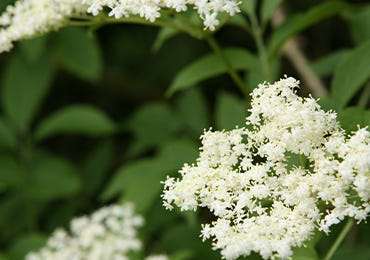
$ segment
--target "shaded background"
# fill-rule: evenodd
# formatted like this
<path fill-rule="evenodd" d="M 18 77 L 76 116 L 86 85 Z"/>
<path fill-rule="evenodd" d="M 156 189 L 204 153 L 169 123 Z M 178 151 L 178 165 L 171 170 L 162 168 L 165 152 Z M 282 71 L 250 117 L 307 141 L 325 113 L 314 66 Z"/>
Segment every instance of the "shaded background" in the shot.
<path fill-rule="evenodd" d="M 220 259 L 219 252 L 212 252 L 210 243 L 202 243 L 199 237 L 200 224 L 210 220 L 209 212 L 167 212 L 161 207 L 160 195 L 162 186 L 159 182 L 169 175 L 174 175 L 184 162 L 193 162 L 197 156 L 200 136 L 204 128 L 227 129 L 243 124 L 248 103 L 228 75 L 224 74 L 197 82 L 196 86 L 166 97 L 166 91 L 181 70 L 195 60 L 212 52 L 206 43 L 182 34 L 172 37 L 158 47 L 158 28 L 122 24 L 104 26 L 96 30 L 75 27 L 63 29 L 38 38 L 18 43 L 10 53 L 3 53 L 0 57 L 1 103 L 0 132 L 0 259 L 22 259 L 25 253 L 42 245 L 47 237 L 56 227 L 67 226 L 72 217 L 88 213 L 104 205 L 123 200 L 131 200 L 137 204 L 137 210 L 148 220 L 141 232 L 146 252 L 170 253 L 176 259 Z M 370 40 L 370 1 L 346 1 L 358 8 L 320 21 L 299 33 L 296 40 L 310 65 L 329 89 L 335 67 L 348 51 Z M 370 259 L 369 225 L 361 224 L 353 229 L 334 259 Z M 215 37 L 223 47 L 242 47 L 254 55 L 257 51 L 252 37 L 239 27 L 228 25 L 216 33 Z M 324 1 L 283 1 L 288 20 L 291 15 L 304 12 Z M 286 74 L 300 79 L 299 73 L 289 58 L 281 55 L 275 68 L 275 80 Z M 323 236 L 317 250 L 321 255 L 327 251 L 341 225 L 337 225 L 330 236 Z M 255 71 L 241 71 L 240 74 L 251 87 L 261 81 Z M 361 114 L 352 115 L 353 121 L 365 125 L 370 121 L 367 102 Z M 357 104 L 362 95 L 360 90 L 347 105 Z M 274 29 L 268 24 L 264 37 L 268 40 Z M 309 92 L 303 80 L 301 92 L 305 95 Z M 12 0 L 0 2 L 1 11 Z M 344 124 L 349 132 L 353 126 L 349 123 Z M 247 259 L 259 259 L 257 255 Z"/>

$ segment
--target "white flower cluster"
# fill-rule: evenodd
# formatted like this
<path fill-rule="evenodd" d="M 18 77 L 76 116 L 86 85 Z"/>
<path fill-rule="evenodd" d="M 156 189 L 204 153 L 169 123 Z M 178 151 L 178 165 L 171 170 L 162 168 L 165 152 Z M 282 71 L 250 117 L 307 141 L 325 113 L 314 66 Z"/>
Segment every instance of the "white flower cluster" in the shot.
<path fill-rule="evenodd" d="M 240 11 L 237 0 L 140 0 L 142 1 L 134 0 L 83 0 L 83 2 L 89 5 L 87 12 L 92 14 L 95 16 L 99 14 L 106 7 L 110 9 L 109 16 L 113 16 L 118 19 L 123 16 L 127 17 L 131 15 L 137 15 L 150 21 L 153 22 L 161 16 L 160 11 L 163 9 L 170 9 L 179 12 L 187 11 L 188 6 L 192 6 L 203 20 L 205 29 L 215 30 L 215 28 L 219 23 L 217 16 L 219 12 L 224 12 L 232 16 Z"/>
<path fill-rule="evenodd" d="M 82 0 L 20 0 L 15 3 L 14 6 L 9 5 L 0 17 L 0 52 L 8 51 L 13 47 L 13 42 L 31 37 L 61 28 L 64 24 L 65 20 L 72 15 L 86 12 L 87 6 L 82 4 Z"/>
<path fill-rule="evenodd" d="M 13 42 L 39 35 L 50 31 L 59 29 L 64 26 L 67 20 L 74 16 L 90 13 L 95 16 L 103 12 L 105 8 L 110 10 L 109 16 L 113 16 L 118 19 L 123 16 L 126 17 L 136 15 L 153 23 L 160 15 L 160 10 L 167 9 L 182 12 L 187 10 L 188 6 L 193 6 L 203 20 L 205 29 L 215 30 L 215 27 L 219 24 L 218 13 L 223 12 L 232 16 L 240 11 L 237 0 L 19 0 L 12 6 L 8 6 L 5 11 L 0 17 L 0 52 L 8 51 L 13 47 Z"/>
<path fill-rule="evenodd" d="M 134 214 L 133 204 L 127 203 L 121 206 L 114 205 L 100 209 L 89 216 L 80 217 L 72 220 L 70 228 L 70 235 L 63 229 L 56 230 L 48 241 L 46 246 L 37 252 L 31 252 L 26 257 L 27 260 L 47 260 L 51 259 L 56 260 L 98 260 L 111 259 L 120 260 L 129 259 L 127 255 L 130 252 L 141 250 L 141 242 L 137 237 L 137 228 L 143 225 L 144 221 L 142 217 Z"/>
<path fill-rule="evenodd" d="M 288 259 L 292 254 L 292 247 L 298 247 L 311 238 L 315 229 L 328 232 L 331 225 L 338 223 L 346 217 L 352 217 L 358 221 L 366 219 L 370 211 L 370 132 L 366 129 L 360 129 L 348 138 L 339 126 L 334 112 L 324 112 L 312 97 L 304 98 L 297 96 L 295 90 L 300 83 L 293 78 L 285 78 L 273 84 L 261 84 L 253 91 L 250 113 L 246 122 L 247 126 L 229 131 L 206 131 L 201 138 L 202 146 L 196 164 L 185 164 L 180 171 L 182 178 L 176 179 L 169 176 L 164 183 L 163 199 L 165 208 L 172 209 L 174 204 L 185 210 L 195 210 L 199 207 L 206 207 L 218 218 L 211 223 L 203 225 L 202 232 L 203 239 L 213 238 L 214 249 L 221 249 L 222 256 L 227 259 L 235 259 L 240 256 L 247 256 L 253 251 L 259 253 L 264 259 L 275 258 Z M 292 163 L 295 157 L 300 163 Z"/>

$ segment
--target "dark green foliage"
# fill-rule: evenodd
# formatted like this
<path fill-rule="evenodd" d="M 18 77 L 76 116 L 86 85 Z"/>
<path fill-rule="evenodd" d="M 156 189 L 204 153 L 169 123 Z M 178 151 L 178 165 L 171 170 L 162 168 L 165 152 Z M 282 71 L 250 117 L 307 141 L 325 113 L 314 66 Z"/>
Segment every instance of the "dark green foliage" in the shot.
<path fill-rule="evenodd" d="M 225 62 L 203 42 L 168 28 L 155 29 L 132 25 L 107 26 L 95 31 L 91 28 L 69 27 L 48 35 L 20 42 L 9 54 L 1 54 L 0 137 L 0 259 L 23 259 L 24 254 L 41 246 L 56 227 L 67 226 L 72 217 L 89 213 L 106 204 L 127 201 L 135 202 L 137 211 L 146 218 L 146 224 L 139 233 L 145 244 L 143 251 L 137 258 L 154 252 L 170 254 L 172 260 L 203 259 L 220 259 L 220 252 L 214 252 L 210 241 L 202 242 L 199 236 L 201 224 L 213 218 L 210 213 L 203 210 L 195 212 L 165 211 L 160 198 L 166 176 L 179 177 L 178 171 L 184 163 L 195 163 L 199 152 L 200 134 L 211 127 L 215 130 L 232 129 L 237 125 L 243 127 L 248 113 L 249 95 L 242 96 L 243 91 L 249 92 L 267 78 L 263 71 L 263 63 L 267 61 L 270 71 L 270 80 L 281 78 L 285 74 L 300 77 L 299 73 L 288 60 L 280 56 L 282 45 L 299 33 L 301 47 L 307 57 L 309 66 L 328 88 L 330 95 L 321 99 L 324 108 L 336 108 L 342 127 L 349 133 L 370 124 L 369 100 L 370 92 L 370 4 L 366 1 L 318 1 L 244 0 L 241 15 L 221 21 L 227 26 L 214 34 L 227 60 L 247 87 L 238 90 L 227 74 L 229 69 Z M 334 259 L 370 259 L 369 224 L 360 224 L 335 254 Z M 339 228 L 329 236 L 317 236 L 304 247 L 295 249 L 294 260 L 322 259 L 337 236 Z M 256 13 L 267 58 L 264 62 L 253 39 L 250 13 Z M 271 16 L 279 6 L 286 7 L 287 19 L 276 29 L 270 25 Z M 302 159 L 292 156 L 288 163 L 292 167 L 302 164 Z M 311 92 L 303 78 L 300 91 L 304 96 Z M 0 11 L 13 0 L 3 0 L 0 4 Z M 255 253 L 246 259 L 261 259 Z"/>

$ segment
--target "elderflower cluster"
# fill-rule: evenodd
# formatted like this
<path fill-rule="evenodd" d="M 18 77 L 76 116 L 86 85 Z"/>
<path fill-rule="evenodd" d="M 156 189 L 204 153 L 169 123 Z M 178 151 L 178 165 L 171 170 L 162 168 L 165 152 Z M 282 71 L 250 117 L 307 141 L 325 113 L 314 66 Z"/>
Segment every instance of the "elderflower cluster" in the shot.
<path fill-rule="evenodd" d="M 202 226 L 202 239 L 213 239 L 214 249 L 221 249 L 222 256 L 227 259 L 235 259 L 241 256 L 247 256 L 253 251 L 258 253 L 265 259 L 273 258 L 290 259 L 293 247 L 299 247 L 312 237 L 316 228 L 327 233 L 332 225 L 340 222 L 346 217 L 352 217 L 358 221 L 366 220 L 370 210 L 370 133 L 366 128 L 360 129 L 351 136 L 347 136 L 337 122 L 335 112 L 324 112 L 312 97 L 304 98 L 295 95 L 299 82 L 292 78 L 285 78 L 273 84 L 261 84 L 253 92 L 250 113 L 246 120 L 246 127 L 234 129 L 230 131 L 206 131 L 201 138 L 202 146 L 196 163 L 191 165 L 185 164 L 180 171 L 181 178 L 168 177 L 164 184 L 163 202 L 166 209 L 172 209 L 174 204 L 184 210 L 195 210 L 199 207 L 206 207 L 216 216 L 216 220 Z"/>
<path fill-rule="evenodd" d="M 240 11 L 237 0 L 19 0 L 13 5 L 9 5 L 0 17 L 0 52 L 9 51 L 13 46 L 13 42 L 32 37 L 55 30 L 57 30 L 64 26 L 69 19 L 77 18 L 82 16 L 87 19 L 86 15 L 91 14 L 96 17 L 99 14 L 105 14 L 105 10 L 109 10 L 108 15 L 118 19 L 122 17 L 137 16 L 152 22 L 161 16 L 160 12 L 165 9 L 177 12 L 185 12 L 190 5 L 195 9 L 203 21 L 204 27 L 206 29 L 214 30 L 219 24 L 218 13 L 226 13 L 232 16 Z"/>
<path fill-rule="evenodd" d="M 19 0 L 13 5 L 9 5 L 0 17 L 0 52 L 9 51 L 13 46 L 13 42 L 32 37 L 51 31 L 60 29 L 68 18 L 73 15 L 84 13 L 86 12 L 87 6 L 81 2 L 83 0 Z"/>
<path fill-rule="evenodd" d="M 72 221 L 70 227 L 70 233 L 62 229 L 57 229 L 48 240 L 46 246 L 37 252 L 31 252 L 26 257 L 27 260 L 44 260 L 49 259 L 62 260 L 71 259 L 75 260 L 114 259 L 120 260 L 129 259 L 128 253 L 140 250 L 141 246 L 141 242 L 137 237 L 137 228 L 143 225 L 144 221 L 142 217 L 134 214 L 133 204 L 127 203 L 123 205 L 114 205 L 102 208 L 90 215 L 77 218 Z"/>
<path fill-rule="evenodd" d="M 124 16 L 127 17 L 131 15 L 138 15 L 143 18 L 152 22 L 161 16 L 160 11 L 163 9 L 169 9 L 178 12 L 183 12 L 187 10 L 188 6 L 192 6 L 203 20 L 205 29 L 215 30 L 215 27 L 219 25 L 219 21 L 217 18 L 218 13 L 224 12 L 232 16 L 240 11 L 237 0 L 140 0 L 142 1 L 134 0 L 83 0 L 83 2 L 89 5 L 87 12 L 92 14 L 95 16 L 106 8 L 110 9 L 109 16 L 113 16 L 118 19 Z"/>

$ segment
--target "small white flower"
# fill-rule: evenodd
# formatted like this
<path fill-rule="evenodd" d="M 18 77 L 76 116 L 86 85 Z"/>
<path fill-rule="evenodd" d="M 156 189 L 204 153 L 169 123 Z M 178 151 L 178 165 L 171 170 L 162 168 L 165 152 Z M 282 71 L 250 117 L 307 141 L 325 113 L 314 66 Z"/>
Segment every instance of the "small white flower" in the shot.
<path fill-rule="evenodd" d="M 366 219 L 370 212 L 370 132 L 366 129 L 360 129 L 348 138 L 340 127 L 334 112 L 324 112 L 312 97 L 304 98 L 297 96 L 294 90 L 298 88 L 298 81 L 292 78 L 285 78 L 273 84 L 260 84 L 252 93 L 251 108 L 246 123 L 252 130 L 239 128 L 229 131 L 206 131 L 201 138 L 202 144 L 199 157 L 194 165 L 185 165 L 180 171 L 181 175 L 180 179 L 168 178 L 164 187 L 163 199 L 167 209 L 177 205 L 183 210 L 207 207 L 217 217 L 214 222 L 202 225 L 201 236 L 205 239 L 213 238 L 214 244 L 213 249 L 220 249 L 223 258 L 232 259 L 248 255 L 253 251 L 258 253 L 265 259 L 272 258 L 289 259 L 292 254 L 292 248 L 301 246 L 312 237 L 315 229 L 330 233 L 330 227 L 348 217 L 352 217 L 359 221 Z M 308 167 L 299 164 L 288 167 L 288 161 L 293 155 Z M 319 206 L 324 201 L 328 207 L 320 212 Z"/>
<path fill-rule="evenodd" d="M 128 252 L 141 250 L 141 242 L 137 237 L 137 228 L 143 225 L 143 217 L 134 214 L 133 205 L 128 203 L 121 206 L 114 205 L 100 209 L 89 216 L 80 217 L 72 220 L 70 234 L 61 229 L 57 229 L 49 239 L 46 246 L 38 251 L 27 254 L 26 260 L 43 260 L 54 259 L 59 260 L 72 259 L 76 260 L 91 259 L 126 259 Z"/>
<path fill-rule="evenodd" d="M 90 14 L 93 16 L 106 15 L 106 9 L 109 11 L 107 15 L 118 19 L 125 17 L 138 15 L 142 18 L 154 23 L 160 17 L 163 10 L 172 9 L 176 12 L 185 12 L 191 7 L 196 10 L 203 22 L 205 29 L 215 30 L 219 23 L 217 16 L 218 13 L 225 12 L 232 16 L 239 12 L 239 3 L 235 0 L 198 0 L 194 1 L 178 0 L 124 0 L 126 1 L 118 0 L 19 0 L 12 6 L 8 6 L 3 14 L 0 15 L 0 52 L 9 51 L 12 47 L 13 42 L 28 38 L 51 31 L 59 29 L 67 24 L 68 20 L 74 17 L 78 17 L 82 14 Z"/>

